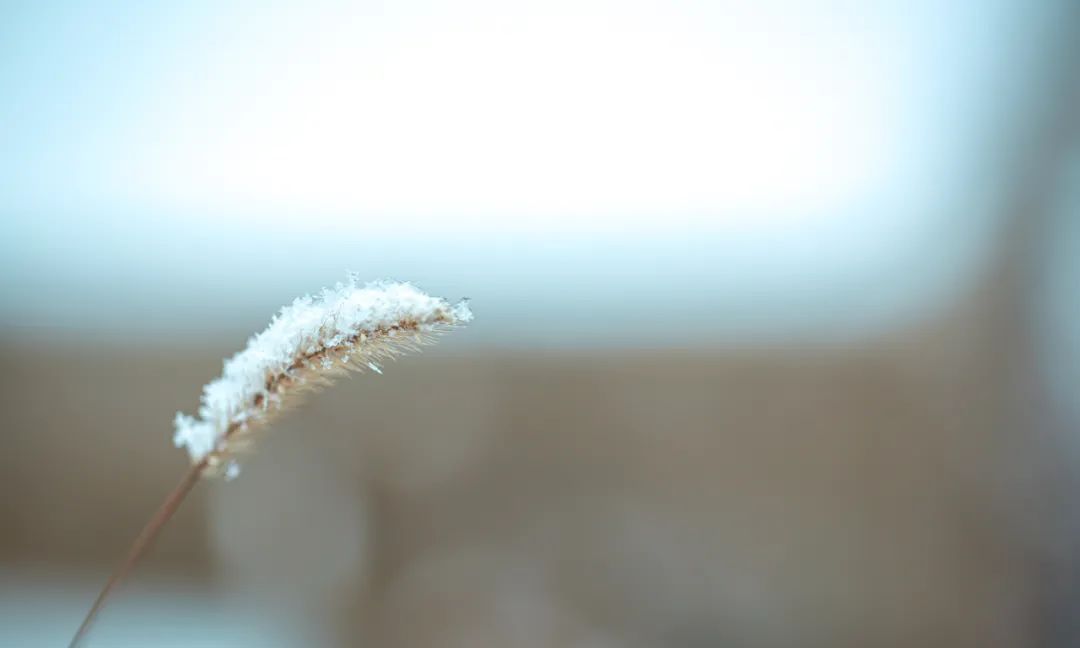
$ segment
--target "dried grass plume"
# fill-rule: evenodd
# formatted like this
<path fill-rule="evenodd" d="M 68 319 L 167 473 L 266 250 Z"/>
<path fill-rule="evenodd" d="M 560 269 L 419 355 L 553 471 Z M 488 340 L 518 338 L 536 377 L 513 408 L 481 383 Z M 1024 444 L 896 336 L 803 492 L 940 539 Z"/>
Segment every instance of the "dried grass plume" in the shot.
<path fill-rule="evenodd" d="M 282 309 L 265 330 L 251 338 L 244 350 L 225 361 L 222 375 L 204 387 L 198 418 L 178 413 L 175 420 L 174 444 L 187 449 L 193 462 L 207 461 L 204 474 L 236 475 L 236 456 L 249 451 L 257 434 L 279 413 L 297 403 L 305 392 L 325 386 L 352 370 L 380 370 L 379 363 L 405 351 L 416 351 L 440 332 L 472 320 L 472 315 L 465 301 L 452 306 L 446 300 L 429 296 L 410 284 L 397 282 L 358 283 L 355 277 L 312 296 L 301 297 Z"/>
<path fill-rule="evenodd" d="M 304 393 L 327 385 L 350 371 L 369 369 L 381 373 L 379 363 L 403 352 L 417 350 L 439 333 L 471 321 L 473 315 L 465 301 L 452 305 L 446 300 L 429 296 L 408 283 L 386 281 L 362 284 L 352 275 L 347 281 L 310 296 L 301 297 L 282 309 L 265 330 L 249 339 L 245 349 L 225 361 L 222 375 L 204 386 L 198 417 L 176 414 L 174 444 L 187 449 L 193 465 L 139 534 L 125 558 L 106 583 L 71 642 L 72 648 L 82 641 L 110 593 L 124 579 L 202 476 L 236 476 L 238 469 L 237 457 L 251 450 L 258 435 L 275 416 L 298 402 Z"/>

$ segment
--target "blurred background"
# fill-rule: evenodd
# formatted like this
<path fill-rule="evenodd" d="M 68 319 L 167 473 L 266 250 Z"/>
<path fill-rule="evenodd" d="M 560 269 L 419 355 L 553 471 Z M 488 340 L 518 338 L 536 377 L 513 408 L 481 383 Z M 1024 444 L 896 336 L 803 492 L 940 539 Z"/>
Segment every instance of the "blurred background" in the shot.
<path fill-rule="evenodd" d="M 952 2 L 434 1 L 142 3 L 136 1 L 0 3 L 0 646 L 65 646 L 109 571 L 188 463 L 170 442 L 175 411 L 195 412 L 201 388 L 281 304 L 346 276 L 407 279 L 445 298 L 471 297 L 477 321 L 425 353 L 340 385 L 281 422 L 237 481 L 203 483 L 99 620 L 87 646 L 930 647 L 1060 647 L 1080 645 L 1080 390 L 1080 4 L 1066 0 L 961 0 Z"/>

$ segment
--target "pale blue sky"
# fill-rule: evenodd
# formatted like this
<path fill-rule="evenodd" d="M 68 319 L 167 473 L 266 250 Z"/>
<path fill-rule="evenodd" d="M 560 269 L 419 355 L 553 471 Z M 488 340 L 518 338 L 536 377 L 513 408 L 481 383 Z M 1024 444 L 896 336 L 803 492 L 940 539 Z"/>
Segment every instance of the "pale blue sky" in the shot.
<path fill-rule="evenodd" d="M 544 344 L 618 342 L 664 345 L 662 322 L 680 321 L 679 340 L 839 336 L 909 321 L 930 311 L 976 276 L 998 225 L 1011 156 L 1033 128 L 1045 66 L 1053 59 L 1054 5 L 1016 0 L 942 2 L 465 2 L 258 3 L 28 3 L 0 8 L 0 193 L 2 326 L 115 329 L 240 328 L 257 325 L 291 295 L 335 281 L 345 270 L 414 280 L 432 291 L 475 298 L 480 339 Z M 627 326 L 613 335 L 608 322 L 621 317 Z"/>

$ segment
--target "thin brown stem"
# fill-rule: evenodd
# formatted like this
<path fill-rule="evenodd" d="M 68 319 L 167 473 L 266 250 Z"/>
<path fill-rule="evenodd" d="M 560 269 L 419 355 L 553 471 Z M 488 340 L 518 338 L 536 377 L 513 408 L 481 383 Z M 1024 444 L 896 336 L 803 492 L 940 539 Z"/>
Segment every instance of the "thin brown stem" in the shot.
<path fill-rule="evenodd" d="M 205 458 L 190 468 L 179 483 L 170 493 L 136 538 L 123 561 L 114 571 L 94 602 L 81 625 L 69 644 L 69 648 L 76 648 L 86 636 L 92 624 L 110 595 L 123 581 L 156 538 L 166 523 L 170 520 L 186 497 L 198 482 L 203 471 L 209 463 Z"/>

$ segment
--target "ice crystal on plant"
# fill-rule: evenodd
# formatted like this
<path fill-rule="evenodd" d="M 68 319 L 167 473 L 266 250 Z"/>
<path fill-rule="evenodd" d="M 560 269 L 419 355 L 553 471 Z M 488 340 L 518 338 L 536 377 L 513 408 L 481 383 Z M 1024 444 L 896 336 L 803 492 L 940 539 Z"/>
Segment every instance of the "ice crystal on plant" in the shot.
<path fill-rule="evenodd" d="M 204 387 L 197 418 L 179 412 L 175 419 L 174 444 L 187 449 L 194 463 L 207 458 L 209 468 L 235 477 L 237 468 L 232 456 L 250 446 L 252 431 L 290 403 L 294 394 L 321 386 L 348 370 L 365 366 L 381 374 L 377 361 L 411 349 L 442 330 L 471 321 L 473 315 L 465 301 L 452 305 L 444 299 L 429 296 L 410 284 L 386 281 L 362 284 L 352 275 L 349 280 L 310 296 L 301 297 L 279 311 L 266 329 L 250 338 L 245 349 L 225 361 L 222 375 Z"/>

